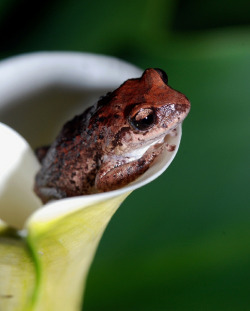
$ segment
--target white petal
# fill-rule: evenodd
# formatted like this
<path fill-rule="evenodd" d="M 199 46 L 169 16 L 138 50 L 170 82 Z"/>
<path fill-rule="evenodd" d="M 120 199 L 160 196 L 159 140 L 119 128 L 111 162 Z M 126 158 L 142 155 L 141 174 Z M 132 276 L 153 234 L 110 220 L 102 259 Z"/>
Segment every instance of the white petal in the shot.
<path fill-rule="evenodd" d="M 39 168 L 39 164 L 28 144 L 20 135 L 10 128 L 0 122 L 0 144 L 1 148 L 0 155 L 0 219 L 4 221 L 11 226 L 18 228 L 22 228 L 24 221 L 37 209 L 41 206 L 40 200 L 35 195 L 32 190 L 34 182 L 34 177 Z"/>

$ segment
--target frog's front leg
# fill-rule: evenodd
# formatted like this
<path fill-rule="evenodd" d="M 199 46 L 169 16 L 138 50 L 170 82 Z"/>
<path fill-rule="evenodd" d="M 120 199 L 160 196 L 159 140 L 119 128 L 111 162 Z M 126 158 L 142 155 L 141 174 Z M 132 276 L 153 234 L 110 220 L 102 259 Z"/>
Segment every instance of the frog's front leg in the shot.
<path fill-rule="evenodd" d="M 134 161 L 120 165 L 115 162 L 110 162 L 104 165 L 99 172 L 96 177 L 95 183 L 95 187 L 98 192 L 104 192 L 114 190 L 122 187 L 133 181 L 145 172 L 149 168 L 150 162 L 146 163 L 146 161 L 142 159 Z"/>
<path fill-rule="evenodd" d="M 160 149 L 150 153 L 147 153 L 139 159 L 132 161 L 128 162 L 124 159 L 125 160 L 112 160 L 103 164 L 100 169 L 96 177 L 95 182 L 95 186 L 98 191 L 104 191 L 104 192 L 117 189 L 122 187 L 135 180 L 140 176 L 150 167 L 152 163 L 160 152 Z"/>

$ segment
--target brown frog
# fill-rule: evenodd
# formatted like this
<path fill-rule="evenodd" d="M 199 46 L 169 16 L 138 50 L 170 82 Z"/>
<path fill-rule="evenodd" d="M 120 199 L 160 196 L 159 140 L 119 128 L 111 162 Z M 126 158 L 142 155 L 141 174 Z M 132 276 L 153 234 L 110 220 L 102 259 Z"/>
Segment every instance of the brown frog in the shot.
<path fill-rule="evenodd" d="M 112 190 L 122 187 L 133 181 L 146 171 L 161 152 L 166 148 L 170 153 L 176 147 L 167 143 L 167 135 L 174 135 L 176 126 L 181 123 L 187 115 L 190 109 L 190 103 L 184 95 L 168 86 L 168 79 L 166 73 L 160 69 L 146 69 L 141 78 L 131 79 L 124 82 L 119 88 L 103 97 L 93 106 L 64 125 L 59 135 L 50 147 L 38 150 L 38 154 L 41 160 L 42 166 L 36 177 L 35 191 L 44 203 L 52 199 L 57 199 Z"/>

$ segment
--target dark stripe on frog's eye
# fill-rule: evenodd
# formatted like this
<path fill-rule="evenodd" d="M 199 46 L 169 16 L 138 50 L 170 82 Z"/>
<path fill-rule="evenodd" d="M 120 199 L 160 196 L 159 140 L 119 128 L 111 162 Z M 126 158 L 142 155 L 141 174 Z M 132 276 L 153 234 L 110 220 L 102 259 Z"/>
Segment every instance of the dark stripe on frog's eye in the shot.
<path fill-rule="evenodd" d="M 125 109 L 124 110 L 124 117 L 127 118 L 130 114 L 130 113 L 135 106 L 139 104 L 140 103 L 132 103 L 134 104 L 127 105 Z"/>

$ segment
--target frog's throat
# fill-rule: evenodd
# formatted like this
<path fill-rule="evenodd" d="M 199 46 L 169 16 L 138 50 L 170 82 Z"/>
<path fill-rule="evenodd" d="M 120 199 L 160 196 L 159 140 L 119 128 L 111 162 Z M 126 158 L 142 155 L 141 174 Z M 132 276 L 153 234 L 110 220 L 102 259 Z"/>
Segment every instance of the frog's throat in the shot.
<path fill-rule="evenodd" d="M 159 138 L 145 144 L 133 150 L 128 152 L 121 155 L 105 155 L 103 158 L 103 163 L 112 161 L 122 163 L 120 162 L 127 163 L 132 162 L 137 160 L 141 158 L 151 149 L 155 146 L 156 150 L 164 144 L 168 144 L 168 137 L 170 136 L 167 134 L 161 135 Z"/>
<path fill-rule="evenodd" d="M 152 141 L 154 142 L 148 143 L 148 144 L 141 147 L 135 149 L 123 155 L 123 157 L 127 159 L 127 162 L 131 162 L 139 159 L 153 146 L 158 145 L 163 143 L 166 135 L 162 135 L 159 139 Z"/>

